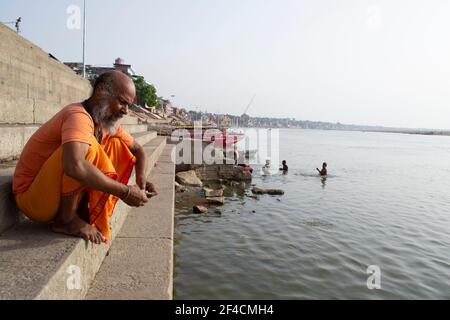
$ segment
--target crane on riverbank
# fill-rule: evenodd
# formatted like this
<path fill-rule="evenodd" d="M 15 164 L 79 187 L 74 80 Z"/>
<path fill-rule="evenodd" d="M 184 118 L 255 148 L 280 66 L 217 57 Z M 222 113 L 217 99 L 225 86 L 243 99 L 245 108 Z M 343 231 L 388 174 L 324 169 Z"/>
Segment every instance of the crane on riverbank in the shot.
<path fill-rule="evenodd" d="M 256 96 L 256 94 L 254 94 L 252 98 L 246 108 L 243 114 L 246 114 L 253 103 Z"/>

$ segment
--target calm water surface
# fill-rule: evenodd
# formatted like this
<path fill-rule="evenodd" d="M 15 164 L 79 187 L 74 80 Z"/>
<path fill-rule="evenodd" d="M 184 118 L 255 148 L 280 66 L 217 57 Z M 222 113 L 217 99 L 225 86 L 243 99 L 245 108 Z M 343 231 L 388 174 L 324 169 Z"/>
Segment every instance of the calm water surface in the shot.
<path fill-rule="evenodd" d="M 249 197 L 251 185 L 230 192 L 221 216 L 212 212 L 202 216 L 192 214 L 192 208 L 177 204 L 176 217 L 175 270 L 175 299 L 387 299 L 450 298 L 450 137 L 354 132 L 306 130 L 280 130 L 280 160 L 287 159 L 290 170 L 287 175 L 262 176 L 257 169 L 252 184 L 264 187 L 273 187 L 285 190 L 285 196 L 261 196 L 257 199 Z M 366 284 L 368 276 L 366 270 L 372 264 L 381 268 L 381 290 L 369 290 Z M 324 180 L 315 175 L 315 169 L 324 161 L 328 162 L 329 177 Z"/>

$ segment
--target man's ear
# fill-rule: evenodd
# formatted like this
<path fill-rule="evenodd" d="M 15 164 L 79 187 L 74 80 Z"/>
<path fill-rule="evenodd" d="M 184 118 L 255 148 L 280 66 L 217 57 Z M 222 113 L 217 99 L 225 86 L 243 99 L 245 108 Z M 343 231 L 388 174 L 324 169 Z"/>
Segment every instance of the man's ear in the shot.
<path fill-rule="evenodd" d="M 98 95 L 103 97 L 108 96 L 110 96 L 112 94 L 108 88 L 102 83 L 100 84 L 98 84 L 97 89 L 98 92 L 97 93 Z"/>
<path fill-rule="evenodd" d="M 108 93 L 108 92 L 105 87 L 104 84 L 99 84 L 97 87 L 98 93 L 101 95 L 107 95 Z"/>
<path fill-rule="evenodd" d="M 93 94 L 97 96 L 102 96 L 103 94 L 104 88 L 103 84 L 98 84 L 94 90 Z"/>

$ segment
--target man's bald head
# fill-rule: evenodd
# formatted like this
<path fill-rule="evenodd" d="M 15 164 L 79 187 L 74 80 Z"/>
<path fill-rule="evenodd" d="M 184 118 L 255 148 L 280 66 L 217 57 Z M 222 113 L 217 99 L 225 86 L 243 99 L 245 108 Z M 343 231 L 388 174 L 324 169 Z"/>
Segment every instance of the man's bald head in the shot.
<path fill-rule="evenodd" d="M 99 125 L 111 134 L 115 133 L 118 127 L 118 120 L 120 119 L 128 113 L 128 109 L 134 102 L 136 95 L 136 90 L 133 81 L 125 74 L 119 71 L 112 71 L 101 74 L 94 83 L 94 90 L 92 96 L 88 100 L 89 111 L 93 119 L 95 124 Z"/>
<path fill-rule="evenodd" d="M 131 78 L 122 72 L 118 71 L 110 71 L 102 74 L 97 78 L 94 84 L 93 89 L 93 95 L 100 94 L 100 91 L 105 91 L 110 94 L 115 94 L 126 95 L 134 98 L 136 93 L 134 84 Z"/>

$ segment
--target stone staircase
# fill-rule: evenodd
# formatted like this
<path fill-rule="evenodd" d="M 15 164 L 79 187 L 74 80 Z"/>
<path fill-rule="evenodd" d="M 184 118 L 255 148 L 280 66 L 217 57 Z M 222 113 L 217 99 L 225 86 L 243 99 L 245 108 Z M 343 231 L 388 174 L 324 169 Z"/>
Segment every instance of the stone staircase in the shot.
<path fill-rule="evenodd" d="M 138 244 L 125 243 L 122 238 L 114 240 L 126 230 L 128 237 L 140 238 L 145 227 L 157 229 L 162 225 L 166 241 L 161 257 L 167 263 L 159 266 L 154 264 L 155 269 L 160 271 L 156 272 L 165 283 L 156 288 L 164 293 L 153 291 L 145 295 L 136 296 L 136 298 L 147 298 L 170 299 L 172 295 L 173 209 L 173 197 L 174 165 L 170 160 L 171 147 L 166 144 L 166 138 L 157 136 L 156 132 L 148 130 L 147 125 L 138 124 L 136 119 L 129 119 L 121 124 L 144 148 L 148 156 L 148 170 L 162 195 L 153 199 L 144 207 L 134 210 L 121 201 L 118 202 L 111 220 L 112 235 L 109 244 L 95 245 L 78 238 L 52 233 L 49 226 L 29 221 L 18 209 L 15 205 L 11 189 L 12 176 L 15 166 L 15 161 L 4 162 L 7 160 L 17 159 L 25 143 L 38 127 L 34 125 L 0 125 L 0 205 L 0 299 L 84 299 L 89 291 L 89 298 L 102 298 L 97 288 L 99 283 L 106 287 L 115 288 L 114 279 L 127 275 L 122 272 L 117 277 L 104 279 L 102 270 L 108 270 L 109 258 L 101 265 L 111 249 L 111 258 L 116 257 L 114 253 L 122 247 L 131 252 L 137 249 L 146 251 Z M 135 225 L 135 215 L 144 218 L 138 223 L 143 229 L 130 229 L 125 221 L 131 211 L 131 223 Z M 137 273 L 146 273 L 146 266 L 138 264 L 128 265 L 127 269 Z M 152 251 L 152 246 L 147 246 L 150 251 L 141 253 L 143 257 L 156 254 Z M 157 247 L 159 240 L 153 235 L 145 242 L 154 241 Z M 122 296 L 118 295 L 114 298 L 131 297 L 124 288 Z M 135 178 L 134 171 L 130 179 L 130 184 L 134 184 Z M 151 282 L 146 286 L 155 288 Z M 116 258 L 114 264 L 121 260 Z M 94 282 L 100 268 L 101 271 Z M 131 285 L 128 290 L 134 290 Z"/>

